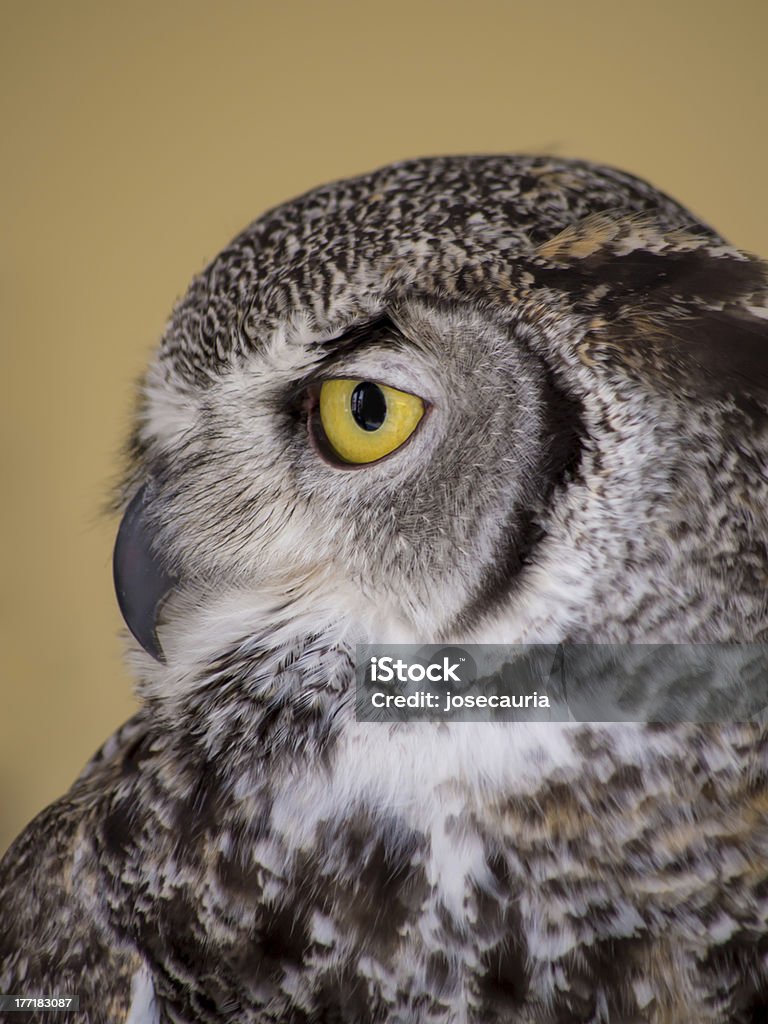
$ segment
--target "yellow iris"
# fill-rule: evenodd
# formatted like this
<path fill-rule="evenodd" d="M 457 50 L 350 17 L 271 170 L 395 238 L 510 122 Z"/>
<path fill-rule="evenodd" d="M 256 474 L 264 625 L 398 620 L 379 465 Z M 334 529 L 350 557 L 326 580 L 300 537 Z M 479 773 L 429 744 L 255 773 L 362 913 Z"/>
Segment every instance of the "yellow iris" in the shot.
<path fill-rule="evenodd" d="M 352 379 L 336 379 L 325 381 L 321 387 L 319 401 L 320 418 L 327 440 L 338 457 L 347 463 L 360 464 L 374 462 L 400 447 L 415 430 L 424 413 L 424 402 L 417 396 L 377 383 Z"/>

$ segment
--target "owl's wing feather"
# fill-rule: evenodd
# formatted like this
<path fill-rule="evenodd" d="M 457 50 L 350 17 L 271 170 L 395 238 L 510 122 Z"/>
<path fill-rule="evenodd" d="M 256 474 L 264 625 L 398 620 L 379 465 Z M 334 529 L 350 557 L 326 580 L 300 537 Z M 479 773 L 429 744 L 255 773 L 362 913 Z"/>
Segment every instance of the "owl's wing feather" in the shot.
<path fill-rule="evenodd" d="M 119 777 L 125 749 L 145 728 L 141 713 L 118 730 L 97 753 L 66 795 L 40 812 L 0 860 L 0 992 L 22 996 L 78 996 L 80 1011 L 74 1019 L 89 1024 L 115 1024 L 132 1021 L 131 1010 L 144 996 L 140 982 L 144 975 L 144 960 L 128 939 L 120 936 L 108 922 L 108 908 L 98 855 L 93 842 L 111 789 Z M 24 1019 L 46 1021 L 61 1020 L 59 1011 L 41 1011 Z M 151 1024 L 151 1017 L 144 1016 L 143 1023 Z"/>

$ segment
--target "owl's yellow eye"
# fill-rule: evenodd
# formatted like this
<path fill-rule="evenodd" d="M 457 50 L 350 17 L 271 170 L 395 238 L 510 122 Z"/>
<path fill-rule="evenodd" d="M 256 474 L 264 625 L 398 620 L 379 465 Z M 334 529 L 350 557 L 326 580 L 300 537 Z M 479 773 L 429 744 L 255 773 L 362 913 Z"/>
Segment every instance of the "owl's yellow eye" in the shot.
<path fill-rule="evenodd" d="M 353 464 L 363 464 L 376 461 L 400 447 L 415 430 L 425 411 L 424 401 L 417 396 L 377 383 L 352 379 L 335 379 L 326 381 L 321 386 L 319 400 L 320 421 L 327 440 L 336 455 L 343 461 Z"/>

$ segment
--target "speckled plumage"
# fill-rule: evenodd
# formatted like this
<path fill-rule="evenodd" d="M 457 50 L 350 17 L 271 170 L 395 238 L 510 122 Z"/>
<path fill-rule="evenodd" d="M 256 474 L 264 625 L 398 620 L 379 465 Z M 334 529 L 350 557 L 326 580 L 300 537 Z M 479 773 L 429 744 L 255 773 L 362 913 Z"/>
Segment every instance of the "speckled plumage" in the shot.
<path fill-rule="evenodd" d="M 765 641 L 768 630 L 768 278 L 764 264 L 735 250 L 671 199 L 628 175 L 583 163 L 528 157 L 461 157 L 411 161 L 317 190 L 256 220 L 197 278 L 176 310 L 145 381 L 123 498 L 151 480 L 147 510 L 165 566 L 178 579 L 159 628 L 166 663 L 132 649 L 143 709 L 105 745 L 64 798 L 41 814 L 8 852 L 0 870 L 0 992 L 77 991 L 86 1022 L 305 1024 L 312 1022 L 517 1022 L 521 1024 L 758 1022 L 768 1016 L 768 790 L 765 729 L 760 725 L 366 724 L 353 719 L 352 660 L 357 641 L 656 643 Z M 314 382 L 337 374 L 379 380 L 428 399 L 431 414 L 405 447 L 354 472 L 325 462 L 308 440 L 306 394 Z"/>

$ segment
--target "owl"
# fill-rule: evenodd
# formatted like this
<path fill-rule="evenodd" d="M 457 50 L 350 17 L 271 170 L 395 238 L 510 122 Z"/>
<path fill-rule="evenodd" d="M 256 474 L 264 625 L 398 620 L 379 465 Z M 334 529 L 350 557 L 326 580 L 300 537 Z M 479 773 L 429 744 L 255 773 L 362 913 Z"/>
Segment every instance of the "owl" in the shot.
<path fill-rule="evenodd" d="M 96 1024 L 694 1024 L 768 1021 L 768 753 L 762 716 L 723 715 L 718 721 L 361 721 L 355 706 L 356 651 L 360 644 L 506 644 L 642 651 L 653 645 L 760 649 L 768 630 L 768 273 L 674 200 L 626 173 L 584 162 L 533 156 L 469 156 L 411 160 L 317 189 L 256 219 L 196 278 L 176 308 L 143 382 L 122 491 L 114 574 L 141 708 L 96 754 L 65 796 L 41 813 L 11 847 L 0 866 L 0 992 L 22 996 L 77 996 L 79 1009 L 66 1019 Z M 62 1020 L 55 1010 L 40 1008 L 23 1019 Z M 699 686 L 673 674 L 667 688 Z"/>

